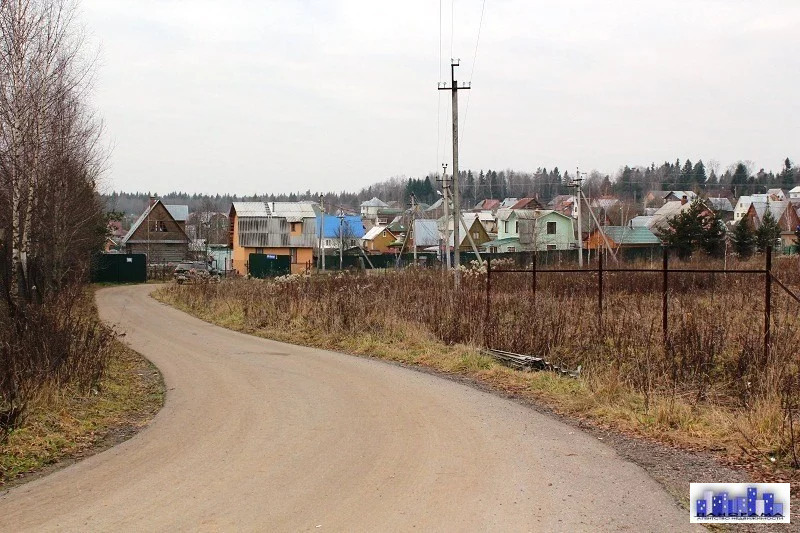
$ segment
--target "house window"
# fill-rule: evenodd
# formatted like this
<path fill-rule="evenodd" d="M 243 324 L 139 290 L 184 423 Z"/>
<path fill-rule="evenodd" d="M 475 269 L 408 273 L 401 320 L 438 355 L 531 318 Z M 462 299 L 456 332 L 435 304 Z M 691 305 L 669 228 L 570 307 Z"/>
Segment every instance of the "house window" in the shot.
<path fill-rule="evenodd" d="M 515 229 L 514 228 L 515 233 L 518 233 L 519 231 L 518 225 L 518 221 L 515 221 L 514 227 Z"/>
<path fill-rule="evenodd" d="M 473 239 L 479 239 L 480 235 L 480 233 L 478 232 L 473 232 L 472 237 L 473 235 Z"/>
<path fill-rule="evenodd" d="M 297 262 L 297 249 L 295 248 L 290 248 L 291 263 L 294 264 L 298 263 Z"/>
<path fill-rule="evenodd" d="M 554 244 L 547 244 L 547 250 L 556 250 L 557 248 L 558 247 Z"/>
<path fill-rule="evenodd" d="M 547 222 L 547 227 L 546 227 L 548 236 L 549 235 L 555 235 L 556 233 L 556 222 Z"/>
<path fill-rule="evenodd" d="M 386 232 L 385 229 L 382 233 L 382 237 L 384 237 L 385 239 L 386 235 Z"/>
<path fill-rule="evenodd" d="M 517 247 L 512 246 L 508 247 L 508 252 L 516 252 L 516 248 Z"/>

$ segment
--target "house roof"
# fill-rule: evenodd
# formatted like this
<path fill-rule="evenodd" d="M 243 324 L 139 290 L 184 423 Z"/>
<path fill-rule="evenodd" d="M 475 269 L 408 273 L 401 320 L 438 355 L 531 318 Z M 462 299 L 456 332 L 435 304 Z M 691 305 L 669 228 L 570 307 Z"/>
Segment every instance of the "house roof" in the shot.
<path fill-rule="evenodd" d="M 499 208 L 501 203 L 500 200 L 492 199 L 486 199 L 476 204 L 475 209 L 484 210 L 493 210 Z"/>
<path fill-rule="evenodd" d="M 520 200 L 517 198 L 505 198 L 500 204 L 501 209 L 502 208 L 510 208 Z"/>
<path fill-rule="evenodd" d="M 289 222 L 298 222 L 305 218 L 317 218 L 318 208 L 316 202 L 304 201 L 299 202 L 269 202 L 269 208 L 272 213 L 272 216 L 285 218 Z"/>
<path fill-rule="evenodd" d="M 769 195 L 778 195 L 783 196 L 785 195 L 784 191 L 780 188 L 770 188 L 772 189 L 768 189 L 766 194 Z"/>
<path fill-rule="evenodd" d="M 541 207 L 541 205 L 536 197 L 527 197 L 521 199 L 517 202 L 511 206 L 511 209 L 521 209 Z"/>
<path fill-rule="evenodd" d="M 499 246 L 507 244 L 518 243 L 520 242 L 519 237 L 509 237 L 501 239 L 496 239 L 485 243 L 480 246 L 486 248 Z"/>
<path fill-rule="evenodd" d="M 336 215 L 325 214 L 324 223 L 324 233 L 323 238 L 329 239 L 339 237 L 340 223 L 342 227 L 344 235 L 351 238 L 364 238 L 365 234 L 364 227 L 360 216 L 356 215 L 346 215 L 341 219 Z M 317 236 L 322 231 L 321 216 L 317 216 L 318 225 Z"/>
<path fill-rule="evenodd" d="M 361 239 L 369 241 L 376 239 L 383 231 L 390 231 L 387 226 L 383 225 L 377 225 L 368 230 Z"/>
<path fill-rule="evenodd" d="M 598 198 L 591 201 L 591 206 L 607 210 L 612 208 L 621 202 L 616 198 Z"/>
<path fill-rule="evenodd" d="M 266 202 L 232 202 L 232 208 L 238 217 L 242 218 L 247 217 L 267 217 L 272 215 Z"/>
<path fill-rule="evenodd" d="M 414 224 L 413 231 L 415 246 L 437 246 L 439 243 L 439 232 L 436 220 L 428 219 L 415 219 Z"/>
<path fill-rule="evenodd" d="M 760 223 L 768 209 L 777 222 L 780 220 L 786 210 L 791 204 L 789 201 L 755 201 L 751 203 L 751 208 L 755 211 L 757 219 Z"/>
<path fill-rule="evenodd" d="M 388 207 L 390 205 L 374 196 L 372 199 L 365 201 L 360 204 L 361 207 Z"/>
<path fill-rule="evenodd" d="M 612 226 L 605 226 L 602 228 L 605 235 L 619 245 L 626 244 L 661 244 L 661 242 L 655 234 L 646 227 Z"/>
<path fill-rule="evenodd" d="M 184 222 L 188 219 L 189 209 L 188 205 L 168 205 L 164 204 L 165 208 L 169 211 L 170 215 L 174 218 L 176 222 Z"/>
<path fill-rule="evenodd" d="M 668 220 L 677 215 L 691 206 L 691 202 L 683 203 L 680 201 L 677 200 L 673 201 L 668 201 L 653 214 L 650 222 L 649 229 L 653 230 L 664 229 L 668 226 Z"/>
<path fill-rule="evenodd" d="M 125 235 L 122 240 L 123 245 L 127 243 L 131 238 L 140 226 L 152 211 L 157 205 L 162 203 L 161 200 L 156 200 L 153 204 L 148 206 L 145 210 L 134 223 Z M 169 206 L 162 204 L 167 210 L 169 215 L 174 219 L 174 217 L 169 210 Z M 177 206 L 180 207 L 187 207 L 187 214 L 188 212 L 188 206 Z M 188 239 L 188 235 L 186 238 Z"/>
<path fill-rule="evenodd" d="M 649 227 L 650 223 L 652 219 L 652 215 L 648 216 L 644 215 L 640 215 L 635 217 L 630 220 L 629 224 L 633 227 L 642 227 L 646 228 Z"/>
<path fill-rule="evenodd" d="M 697 195 L 696 193 L 690 190 L 686 191 L 682 190 L 670 190 L 665 192 L 662 198 L 666 199 L 669 195 L 674 194 L 676 198 L 680 199 L 685 195 L 689 201 L 693 200 Z"/>
<path fill-rule="evenodd" d="M 734 210 L 733 206 L 728 198 L 722 197 L 709 197 L 704 200 L 704 203 L 714 211 L 723 212 L 733 212 Z"/>
<path fill-rule="evenodd" d="M 798 185 L 790 190 L 789 193 L 800 193 L 800 185 Z"/>

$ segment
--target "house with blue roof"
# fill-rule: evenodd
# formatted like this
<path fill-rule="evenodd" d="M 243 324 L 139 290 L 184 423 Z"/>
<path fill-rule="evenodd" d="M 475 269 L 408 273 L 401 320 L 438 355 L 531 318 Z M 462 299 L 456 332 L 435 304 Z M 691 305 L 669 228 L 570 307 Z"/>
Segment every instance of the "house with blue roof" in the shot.
<path fill-rule="evenodd" d="M 342 247 L 346 250 L 360 247 L 362 240 L 366 233 L 362 218 L 358 215 L 343 215 L 339 216 L 327 214 L 317 214 L 317 239 L 322 233 L 322 248 L 327 251 L 337 251 Z M 324 215 L 324 224 L 322 218 Z"/>

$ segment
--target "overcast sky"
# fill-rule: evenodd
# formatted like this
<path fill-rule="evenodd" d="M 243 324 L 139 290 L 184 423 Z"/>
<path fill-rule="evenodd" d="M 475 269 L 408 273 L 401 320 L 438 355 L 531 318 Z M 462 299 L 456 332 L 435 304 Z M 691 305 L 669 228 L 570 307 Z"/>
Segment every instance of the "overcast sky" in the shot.
<path fill-rule="evenodd" d="M 440 7 L 435 0 L 286 1 L 242 0 L 82 0 L 81 17 L 100 52 L 94 103 L 105 119 L 107 141 L 114 145 L 105 187 L 115 190 L 262 193 L 304 190 L 352 190 L 392 176 L 422 177 L 450 157 L 450 93 L 435 90 L 441 73 L 448 79 L 451 53 L 451 1 L 442 0 L 441 45 L 443 64 L 440 70 Z M 462 125 L 461 168 L 534 170 L 538 166 L 615 172 L 620 165 L 658 163 L 678 157 L 719 161 L 720 171 L 739 159 L 754 161 L 755 167 L 778 170 L 784 158 L 800 159 L 800 0 L 576 1 L 487 0 L 470 92 L 459 93 Z M 470 81 L 483 0 L 454 0 L 452 55 L 463 60 L 456 78 Z"/>

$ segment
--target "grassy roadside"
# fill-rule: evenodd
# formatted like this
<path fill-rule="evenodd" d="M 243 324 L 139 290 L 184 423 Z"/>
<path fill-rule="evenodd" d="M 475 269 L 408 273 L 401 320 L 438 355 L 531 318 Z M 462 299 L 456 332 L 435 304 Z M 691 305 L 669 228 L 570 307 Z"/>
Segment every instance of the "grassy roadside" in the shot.
<path fill-rule="evenodd" d="M 204 306 L 192 305 L 193 299 L 180 297 L 185 292 L 166 286 L 153 294 L 158 300 L 223 327 L 275 340 L 388 360 L 465 378 L 495 391 L 552 408 L 556 413 L 587 422 L 595 427 L 608 428 L 633 436 L 688 450 L 712 451 L 731 465 L 748 467 L 756 477 L 767 477 L 770 481 L 796 479 L 796 471 L 771 463 L 768 448 L 762 448 L 752 435 L 757 434 L 759 421 L 775 419 L 763 415 L 775 406 L 760 406 L 751 420 L 734 406 L 706 405 L 699 409 L 690 399 L 678 395 L 673 398 L 653 397 L 649 399 L 621 385 L 614 386 L 607 375 L 601 380 L 593 380 L 590 375 L 580 380 L 565 378 L 546 372 L 529 373 L 512 370 L 496 363 L 473 347 L 458 344 L 448 345 L 438 340 L 421 325 L 396 321 L 390 331 L 331 333 L 311 328 L 300 318 L 295 318 L 297 327 L 274 328 L 267 326 L 254 327 L 235 300 L 205 301 Z"/>
<path fill-rule="evenodd" d="M 7 441 L 0 445 L 0 487 L 8 488 L 80 458 L 97 453 L 129 438 L 148 423 L 163 405 L 165 388 L 160 372 L 147 359 L 116 340 L 109 364 L 98 388 L 87 395 L 68 389 L 46 403 L 34 407 L 24 427 L 12 432 Z"/>

